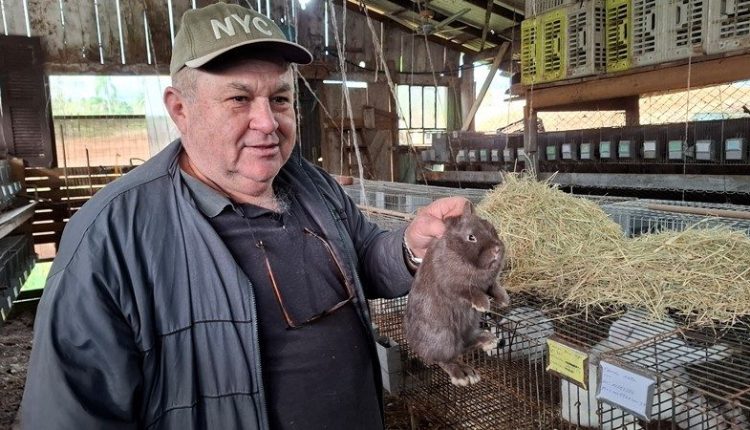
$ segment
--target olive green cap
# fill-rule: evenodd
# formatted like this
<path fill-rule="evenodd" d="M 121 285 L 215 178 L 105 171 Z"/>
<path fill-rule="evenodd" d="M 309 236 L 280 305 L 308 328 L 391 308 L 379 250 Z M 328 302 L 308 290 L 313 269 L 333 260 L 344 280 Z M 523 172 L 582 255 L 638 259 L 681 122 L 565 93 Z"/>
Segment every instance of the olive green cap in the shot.
<path fill-rule="evenodd" d="M 288 41 L 281 29 L 270 19 L 252 9 L 234 4 L 216 3 L 202 8 L 189 10 L 183 14 L 180 29 L 175 37 L 170 66 L 170 75 L 174 76 L 184 66 L 195 68 L 200 67 L 222 54 L 242 46 L 255 45 L 277 52 L 288 62 L 308 65 L 313 59 L 312 54 L 301 45 Z"/>

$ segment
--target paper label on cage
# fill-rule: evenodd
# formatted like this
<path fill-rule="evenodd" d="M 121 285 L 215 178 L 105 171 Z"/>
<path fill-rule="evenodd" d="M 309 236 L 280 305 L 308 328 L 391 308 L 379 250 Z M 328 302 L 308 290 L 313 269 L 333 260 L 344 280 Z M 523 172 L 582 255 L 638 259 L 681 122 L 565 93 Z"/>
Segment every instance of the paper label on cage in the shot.
<path fill-rule="evenodd" d="M 600 364 L 601 376 L 596 398 L 602 401 L 627 411 L 647 421 L 650 419 L 653 402 L 654 390 L 656 382 L 653 378 L 608 362 L 602 361 Z"/>
<path fill-rule="evenodd" d="M 588 389 L 587 385 L 588 383 L 587 378 L 588 374 L 587 369 L 588 354 L 572 347 L 564 344 L 557 340 L 549 339 L 547 341 L 549 353 L 547 371 L 554 373 L 568 380 L 584 389 Z"/>

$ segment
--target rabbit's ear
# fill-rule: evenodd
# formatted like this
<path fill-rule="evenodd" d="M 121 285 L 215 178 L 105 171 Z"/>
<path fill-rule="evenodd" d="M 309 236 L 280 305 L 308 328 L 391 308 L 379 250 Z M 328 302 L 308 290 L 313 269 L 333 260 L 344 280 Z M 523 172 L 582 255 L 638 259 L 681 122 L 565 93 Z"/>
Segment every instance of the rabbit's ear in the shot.
<path fill-rule="evenodd" d="M 469 201 L 466 201 L 466 202 L 463 209 L 463 215 L 466 216 L 470 215 L 474 213 L 474 208 L 473 204 Z"/>

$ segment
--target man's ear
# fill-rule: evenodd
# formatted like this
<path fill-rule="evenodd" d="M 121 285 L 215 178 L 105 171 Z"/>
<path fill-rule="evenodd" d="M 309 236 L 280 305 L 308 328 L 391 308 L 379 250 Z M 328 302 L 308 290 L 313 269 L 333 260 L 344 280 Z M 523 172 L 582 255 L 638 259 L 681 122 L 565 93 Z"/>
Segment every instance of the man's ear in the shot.
<path fill-rule="evenodd" d="M 164 104 L 168 113 L 175 124 L 182 134 L 186 134 L 186 128 L 188 120 L 187 118 L 188 114 L 185 99 L 179 90 L 169 85 L 165 90 L 163 98 Z"/>

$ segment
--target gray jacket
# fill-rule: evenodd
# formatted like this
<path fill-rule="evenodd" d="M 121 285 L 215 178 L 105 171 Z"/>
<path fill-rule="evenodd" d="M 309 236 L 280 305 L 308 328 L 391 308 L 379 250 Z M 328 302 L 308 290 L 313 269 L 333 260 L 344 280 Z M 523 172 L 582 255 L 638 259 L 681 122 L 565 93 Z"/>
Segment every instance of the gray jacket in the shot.
<path fill-rule="evenodd" d="M 181 147 L 178 140 L 144 164 L 101 190 L 73 217 L 66 228 L 38 310 L 31 361 L 22 406 L 22 426 L 29 429 L 163 428 L 184 430 L 204 428 L 227 429 L 262 429 L 268 427 L 261 370 L 253 286 L 197 207 L 181 177 L 177 160 Z M 279 174 L 288 177 L 302 205 L 308 209 L 358 283 L 358 299 L 356 303 L 363 324 L 370 325 L 366 298 L 401 296 L 407 292 L 412 279 L 404 263 L 401 246 L 403 231 L 385 232 L 367 220 L 330 176 L 301 159 L 297 150 Z"/>

